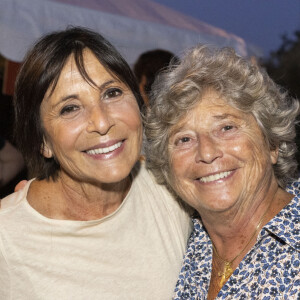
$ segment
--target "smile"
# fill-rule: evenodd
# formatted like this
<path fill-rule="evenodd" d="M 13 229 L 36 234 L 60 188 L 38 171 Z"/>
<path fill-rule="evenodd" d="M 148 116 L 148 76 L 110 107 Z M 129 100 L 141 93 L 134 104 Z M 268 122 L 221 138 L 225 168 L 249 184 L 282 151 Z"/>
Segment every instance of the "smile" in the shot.
<path fill-rule="evenodd" d="M 200 182 L 206 183 L 216 181 L 227 177 L 234 171 L 225 171 L 227 172 L 222 172 L 217 174 L 211 175 L 204 177 L 199 178 Z"/>
<path fill-rule="evenodd" d="M 108 147 L 101 148 L 89 150 L 86 152 L 91 155 L 101 154 L 105 154 L 113 151 L 116 149 L 121 147 L 122 143 L 123 142 L 119 142 L 113 145 Z"/>

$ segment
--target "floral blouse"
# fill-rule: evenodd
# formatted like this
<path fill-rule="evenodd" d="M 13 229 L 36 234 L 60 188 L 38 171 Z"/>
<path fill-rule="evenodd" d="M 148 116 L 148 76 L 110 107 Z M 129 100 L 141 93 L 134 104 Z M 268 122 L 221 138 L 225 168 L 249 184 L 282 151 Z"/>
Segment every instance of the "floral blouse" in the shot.
<path fill-rule="evenodd" d="M 267 224 L 263 227 L 258 236 L 256 243 L 244 258 L 220 291 L 216 299 L 260 299 L 264 300 L 271 299 L 293 299 L 300 300 L 300 276 L 299 272 L 300 266 L 300 206 L 299 202 L 300 196 L 300 182 L 296 181 L 287 190 L 295 195 L 291 202 L 276 216 Z M 209 288 L 212 265 L 212 245 L 208 235 L 204 229 L 200 219 L 193 219 L 194 229 L 189 240 L 187 251 L 185 255 L 183 264 L 175 290 L 174 299 L 183 299 L 194 300 L 207 299 L 207 295 Z"/>

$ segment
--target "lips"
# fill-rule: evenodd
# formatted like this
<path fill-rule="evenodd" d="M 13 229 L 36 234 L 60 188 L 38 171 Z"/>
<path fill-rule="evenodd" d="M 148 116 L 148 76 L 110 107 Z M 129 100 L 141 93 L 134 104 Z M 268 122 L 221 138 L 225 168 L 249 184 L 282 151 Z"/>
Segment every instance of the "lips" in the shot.
<path fill-rule="evenodd" d="M 86 151 L 86 153 L 91 155 L 104 154 L 111 152 L 121 147 L 123 142 L 121 141 L 119 142 L 118 142 L 110 146 L 106 147 L 101 147 L 93 149 Z"/>
<path fill-rule="evenodd" d="M 227 177 L 234 172 L 232 171 L 224 171 L 226 172 L 222 172 L 215 174 L 211 175 L 198 178 L 199 181 L 205 183 L 207 183 L 215 181 L 226 178 Z"/>

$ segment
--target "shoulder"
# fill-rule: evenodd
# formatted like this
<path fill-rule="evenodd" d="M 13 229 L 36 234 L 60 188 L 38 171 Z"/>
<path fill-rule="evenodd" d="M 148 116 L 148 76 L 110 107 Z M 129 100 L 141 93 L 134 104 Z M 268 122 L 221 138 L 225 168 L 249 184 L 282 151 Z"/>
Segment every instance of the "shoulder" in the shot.
<path fill-rule="evenodd" d="M 132 171 L 133 180 L 134 184 L 138 185 L 140 187 L 145 191 L 154 193 L 158 191 L 163 192 L 167 191 L 166 187 L 157 183 L 153 175 L 150 171 L 146 169 L 144 161 L 139 161 L 134 167 Z"/>
<path fill-rule="evenodd" d="M 133 179 L 135 187 L 137 187 L 139 191 L 141 191 L 144 196 L 150 196 L 153 202 L 159 201 L 161 203 L 167 203 L 171 205 L 176 205 L 177 207 L 178 202 L 175 196 L 163 185 L 157 183 L 154 176 L 150 171 L 146 169 L 144 161 L 140 161 L 134 168 L 132 173 L 133 175 Z"/>
<path fill-rule="evenodd" d="M 295 195 L 295 196 L 299 196 L 300 194 L 300 178 L 298 178 L 298 179 L 294 181 L 287 185 L 286 190 L 286 191 Z"/>
<path fill-rule="evenodd" d="M 299 243 L 300 237 L 300 205 L 299 201 L 300 197 L 299 188 L 299 182 L 294 181 L 289 187 L 285 188 L 288 192 L 293 194 L 294 196 L 290 202 L 267 224 L 266 223 L 265 229 L 271 233 L 273 237 L 277 237 L 277 241 L 283 241 L 287 245 L 292 247 L 297 255 L 300 255 L 300 247 Z"/>
<path fill-rule="evenodd" d="M 133 178 L 133 188 L 131 192 L 134 196 L 139 198 L 138 202 L 143 202 L 150 206 L 158 211 L 163 211 L 168 212 L 176 217 L 186 220 L 190 220 L 190 212 L 188 208 L 184 206 L 182 202 L 163 185 L 157 183 L 154 176 L 150 171 L 146 169 L 145 164 L 142 160 L 135 167 L 132 172 Z"/>
<path fill-rule="evenodd" d="M 289 205 L 285 208 L 284 209 L 294 211 L 292 212 L 298 216 L 295 217 L 299 218 L 300 204 L 300 177 L 299 179 L 293 182 L 286 187 L 286 191 L 294 195 L 293 199 L 292 200 Z M 299 223 L 298 221 L 297 224 Z M 297 210 L 297 214 L 296 212 Z"/>
<path fill-rule="evenodd" d="M 20 190 L 9 195 L 2 199 L 1 200 L 0 204 L 1 204 L 0 210 L 0 214 L 7 210 L 8 210 L 15 207 L 20 203 L 25 200 L 28 192 L 29 187 L 31 183 L 34 179 L 28 181 L 24 187 Z"/>

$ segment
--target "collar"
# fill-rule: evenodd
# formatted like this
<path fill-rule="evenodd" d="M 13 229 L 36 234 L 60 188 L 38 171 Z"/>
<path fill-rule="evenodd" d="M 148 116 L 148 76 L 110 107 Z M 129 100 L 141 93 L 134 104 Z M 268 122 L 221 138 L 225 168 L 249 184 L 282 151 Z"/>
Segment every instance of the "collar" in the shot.
<path fill-rule="evenodd" d="M 297 251 L 300 252 L 300 202 L 299 204 L 300 196 L 300 192 L 299 188 L 300 186 L 300 182 L 297 181 L 287 188 L 287 191 L 295 195 L 289 204 L 285 207 L 267 224 L 263 228 L 271 234 L 282 240 L 285 243 L 289 245 Z"/>
<path fill-rule="evenodd" d="M 300 199 L 300 181 L 294 181 L 287 189 L 287 191 L 295 195 L 289 204 L 285 207 L 271 220 L 263 227 L 258 236 L 258 240 L 267 234 L 272 235 L 281 240 L 285 243 L 289 245 L 297 251 L 300 252 Z M 204 243 L 203 237 L 204 238 L 203 232 L 206 231 L 202 224 L 201 219 L 197 218 L 193 218 L 193 222 L 194 228 L 193 234 L 191 238 L 201 238 Z"/>

